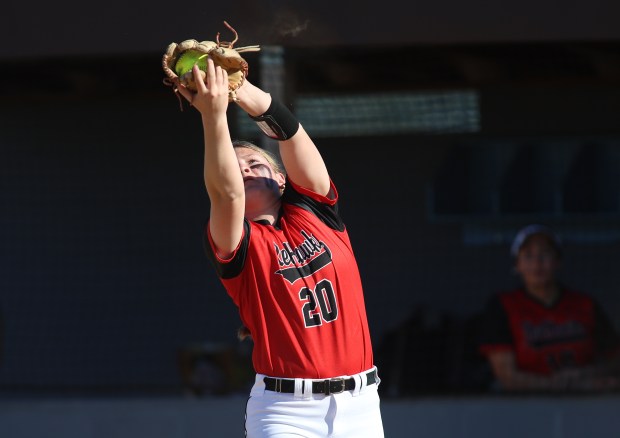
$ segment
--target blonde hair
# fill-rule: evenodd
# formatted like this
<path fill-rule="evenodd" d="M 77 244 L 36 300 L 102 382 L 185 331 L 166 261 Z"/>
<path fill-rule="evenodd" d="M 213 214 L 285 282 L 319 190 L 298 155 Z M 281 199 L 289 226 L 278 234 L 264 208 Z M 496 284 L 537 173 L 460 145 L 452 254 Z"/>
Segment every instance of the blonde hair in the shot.
<path fill-rule="evenodd" d="M 286 172 L 283 166 L 273 153 L 270 152 L 250 142 L 242 140 L 234 140 L 232 143 L 234 148 L 244 148 L 252 150 L 262 155 L 267 161 L 274 171 L 281 174 L 286 175 Z"/>

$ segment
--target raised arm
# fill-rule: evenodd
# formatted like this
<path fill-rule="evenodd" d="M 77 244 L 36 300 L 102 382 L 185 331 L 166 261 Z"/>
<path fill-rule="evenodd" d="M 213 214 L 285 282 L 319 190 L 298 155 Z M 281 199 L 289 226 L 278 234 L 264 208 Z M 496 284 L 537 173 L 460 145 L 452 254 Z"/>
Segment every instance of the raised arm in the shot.
<path fill-rule="evenodd" d="M 179 91 L 201 114 L 204 133 L 204 180 L 211 204 L 209 225 L 212 238 L 218 255 L 223 258 L 229 257 L 237 246 L 242 236 L 245 201 L 244 185 L 237 158 L 231 141 L 226 112 L 228 104 L 228 79 L 226 71 L 214 65 L 210 57 L 207 62 L 206 83 L 196 81 L 198 91 L 193 93 L 180 85 Z M 198 67 L 194 66 L 194 77 L 199 77 Z"/>
<path fill-rule="evenodd" d="M 237 92 L 239 106 L 251 116 L 256 117 L 276 112 L 275 118 L 285 117 L 293 135 L 284 140 L 279 139 L 279 149 L 283 164 L 290 179 L 300 186 L 322 195 L 327 195 L 330 189 L 330 181 L 328 172 L 323 159 L 314 143 L 304 129 L 289 111 L 278 102 L 272 102 L 271 95 L 247 81 Z"/>

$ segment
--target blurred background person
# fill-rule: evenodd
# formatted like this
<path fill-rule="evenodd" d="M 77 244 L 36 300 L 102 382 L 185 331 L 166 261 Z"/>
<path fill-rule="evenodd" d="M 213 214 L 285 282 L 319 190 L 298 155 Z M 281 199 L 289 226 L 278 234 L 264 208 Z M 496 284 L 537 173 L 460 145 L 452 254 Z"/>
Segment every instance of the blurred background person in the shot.
<path fill-rule="evenodd" d="M 494 295 L 489 301 L 485 310 L 480 338 L 480 350 L 487 358 L 500 389 L 509 391 L 530 390 L 557 391 L 598 390 L 617 390 L 620 386 L 620 339 L 612 324 L 595 299 L 588 295 L 568 289 L 558 278 L 562 257 L 562 246 L 559 237 L 548 226 L 533 224 L 518 231 L 511 248 L 515 263 L 514 268 L 521 281 L 521 286 L 513 291 Z"/>

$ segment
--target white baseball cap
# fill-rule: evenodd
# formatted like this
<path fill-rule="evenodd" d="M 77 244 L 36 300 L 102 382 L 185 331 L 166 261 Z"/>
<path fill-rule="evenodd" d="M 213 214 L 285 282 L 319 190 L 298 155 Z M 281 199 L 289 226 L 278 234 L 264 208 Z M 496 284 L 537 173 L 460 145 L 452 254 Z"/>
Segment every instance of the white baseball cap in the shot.
<path fill-rule="evenodd" d="M 532 235 L 539 234 L 546 236 L 550 239 L 556 250 L 560 253 L 562 244 L 561 240 L 557 234 L 549 227 L 541 224 L 530 224 L 519 231 L 516 235 L 511 246 L 511 255 L 516 258 L 525 241 Z"/>

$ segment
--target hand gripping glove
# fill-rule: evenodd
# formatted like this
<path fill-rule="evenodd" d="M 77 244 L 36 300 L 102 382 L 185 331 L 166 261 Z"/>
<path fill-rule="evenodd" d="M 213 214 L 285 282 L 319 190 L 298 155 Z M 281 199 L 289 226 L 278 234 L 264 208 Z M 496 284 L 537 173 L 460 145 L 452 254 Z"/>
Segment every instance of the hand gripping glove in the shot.
<path fill-rule="evenodd" d="M 229 101 L 236 101 L 236 92 L 243 84 L 248 74 L 248 63 L 239 53 L 260 51 L 259 45 L 233 48 L 238 39 L 238 33 L 224 20 L 225 26 L 234 33 L 235 39 L 231 42 L 220 41 L 220 32 L 216 36 L 216 41 L 200 41 L 189 39 L 179 43 L 171 43 L 164 54 L 162 60 L 162 65 L 165 75 L 164 84 L 173 87 L 173 90 L 181 102 L 178 92 L 179 83 L 192 91 L 196 91 L 196 82 L 192 70 L 193 66 L 197 64 L 200 70 L 200 80 L 205 80 L 206 74 L 207 57 L 211 57 L 215 65 L 227 70 L 229 82 Z"/>

